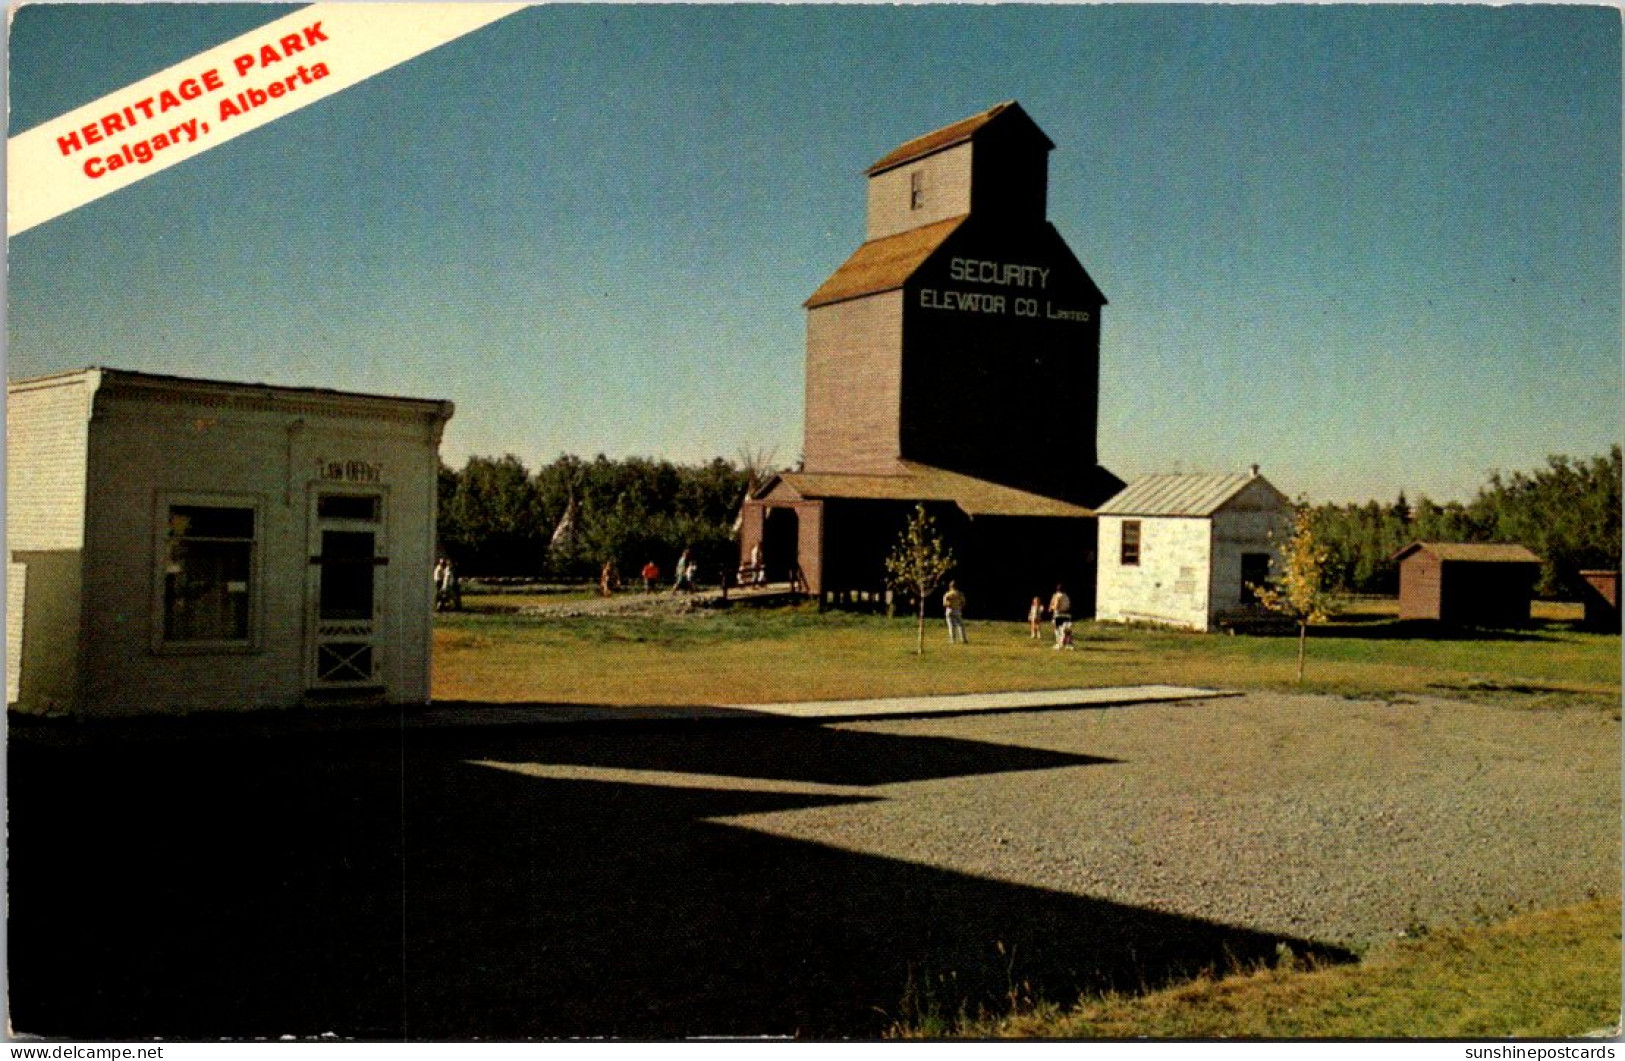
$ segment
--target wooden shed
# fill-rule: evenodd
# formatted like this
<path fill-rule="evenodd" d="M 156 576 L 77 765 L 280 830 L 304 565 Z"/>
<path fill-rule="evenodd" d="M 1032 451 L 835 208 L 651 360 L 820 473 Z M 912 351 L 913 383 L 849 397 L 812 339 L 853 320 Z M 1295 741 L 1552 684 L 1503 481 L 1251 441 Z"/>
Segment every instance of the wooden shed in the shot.
<path fill-rule="evenodd" d="M 1540 572 L 1541 559 L 1520 544 L 1499 544 L 1416 542 L 1397 552 L 1392 559 L 1399 563 L 1400 577 L 1399 617 L 1403 620 L 1430 620 L 1457 626 L 1501 627 L 1528 624 L 1534 583 Z"/>
<path fill-rule="evenodd" d="M 1584 622 L 1588 627 L 1619 632 L 1621 628 L 1621 618 L 1618 601 L 1618 590 L 1619 574 L 1618 570 L 1595 569 L 1578 571 L 1584 609 Z"/>

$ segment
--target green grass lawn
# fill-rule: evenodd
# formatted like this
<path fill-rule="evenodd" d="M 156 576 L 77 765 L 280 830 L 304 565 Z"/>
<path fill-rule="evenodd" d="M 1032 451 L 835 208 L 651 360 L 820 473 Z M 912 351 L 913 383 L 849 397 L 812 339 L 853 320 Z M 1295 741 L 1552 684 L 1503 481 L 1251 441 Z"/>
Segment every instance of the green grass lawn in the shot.
<path fill-rule="evenodd" d="M 1290 690 L 1364 697 L 1491 696 L 1533 706 L 1586 702 L 1617 708 L 1620 696 L 1620 637 L 1577 630 L 1568 621 L 1545 619 L 1527 630 L 1468 637 L 1417 636 L 1370 608 L 1311 632 L 1305 682 L 1296 683 L 1294 637 L 1232 636 L 1082 623 L 1077 652 L 1054 652 L 1047 640 L 1031 641 L 1024 623 L 971 622 L 969 646 L 949 646 L 940 620 L 928 623 L 926 653 L 916 656 L 913 619 L 829 612 L 803 607 L 764 610 L 745 608 L 686 616 L 553 619 L 504 613 L 440 614 L 435 631 L 434 697 L 440 700 L 622 704 L 716 704 L 1162 683 L 1249 690 Z"/>
<path fill-rule="evenodd" d="M 1385 945 L 1357 964 L 1315 969 L 1283 967 L 1198 980 L 1161 991 L 1086 999 L 1069 1009 L 1015 1004 L 1013 1013 L 999 1017 L 943 1019 L 935 1014 L 893 1030 L 898 1037 L 1247 1038 L 1433 1038 L 1570 1037 L 1599 1032 L 1616 1024 L 1620 1018 L 1621 906 L 1617 897 L 1561 909 L 1528 913 L 1497 925 L 1434 933 Z"/>
<path fill-rule="evenodd" d="M 1276 967 L 1193 981 L 1161 991 L 1083 999 L 1072 1008 L 1016 1005 L 1008 1016 L 944 1019 L 935 1015 L 893 1029 L 898 1038 L 1370 1038 L 1565 1038 L 1608 1030 L 1620 1020 L 1620 899 L 1599 899 L 1573 907 L 1527 913 L 1497 925 L 1444 931 L 1383 946 L 1358 964 L 1319 968 Z"/>

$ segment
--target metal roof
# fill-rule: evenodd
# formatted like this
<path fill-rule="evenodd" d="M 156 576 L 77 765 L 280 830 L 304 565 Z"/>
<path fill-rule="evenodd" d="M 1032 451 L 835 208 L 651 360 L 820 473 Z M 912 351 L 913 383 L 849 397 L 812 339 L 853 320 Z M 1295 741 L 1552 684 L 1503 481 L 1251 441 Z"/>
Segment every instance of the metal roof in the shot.
<path fill-rule="evenodd" d="M 756 495 L 771 501 L 781 485 L 798 499 L 836 499 L 953 502 L 969 515 L 1087 518 L 1095 514 L 1088 508 L 939 468 L 903 461 L 899 475 L 785 472 Z"/>
<path fill-rule="evenodd" d="M 864 243 L 814 293 L 804 304 L 808 309 L 837 302 L 901 288 L 934 251 L 966 220 L 969 214 L 952 218 Z"/>
<path fill-rule="evenodd" d="M 887 154 L 866 171 L 868 175 L 873 176 L 926 155 L 952 147 L 969 140 L 978 132 L 1004 114 L 1022 115 L 1042 139 L 1049 149 L 1055 146 L 1038 128 L 1015 101 L 1004 101 L 983 112 L 910 140 Z"/>
<path fill-rule="evenodd" d="M 1260 482 L 1287 504 L 1287 498 L 1257 474 L 1241 473 L 1224 475 L 1180 474 L 1152 475 L 1137 480 L 1098 508 L 1100 515 L 1203 517 L 1214 514 L 1249 485 Z"/>
<path fill-rule="evenodd" d="M 1401 560 L 1419 551 L 1427 551 L 1443 561 L 1481 563 L 1542 563 L 1541 559 L 1526 547 L 1512 543 L 1447 543 L 1418 541 L 1397 552 L 1391 559 L 1396 561 Z"/>

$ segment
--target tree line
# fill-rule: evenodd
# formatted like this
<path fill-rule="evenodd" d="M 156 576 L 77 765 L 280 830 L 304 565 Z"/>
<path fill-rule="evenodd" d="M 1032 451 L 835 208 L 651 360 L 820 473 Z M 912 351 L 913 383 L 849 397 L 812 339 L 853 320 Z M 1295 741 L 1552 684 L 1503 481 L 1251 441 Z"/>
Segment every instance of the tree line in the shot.
<path fill-rule="evenodd" d="M 1509 543 L 1523 544 L 1544 560 L 1536 592 L 1546 596 L 1572 596 L 1576 571 L 1587 569 L 1618 569 L 1621 561 L 1621 448 L 1615 444 L 1607 455 L 1581 459 L 1564 456 L 1549 456 L 1546 466 L 1531 472 L 1493 473 L 1470 502 L 1438 504 L 1423 496 L 1411 503 L 1402 492 L 1393 503 L 1325 504 L 1310 507 L 1316 542 L 1328 553 L 1324 571 L 1330 584 L 1341 591 L 1393 595 L 1398 593 L 1398 566 L 1390 557 L 1414 541 Z"/>
<path fill-rule="evenodd" d="M 737 564 L 734 530 L 741 504 L 756 472 L 721 458 L 694 467 L 646 458 L 610 459 L 601 454 L 589 461 L 565 454 L 532 474 L 516 456 L 471 457 L 460 471 L 441 463 L 438 485 L 439 546 L 465 576 L 547 577 L 568 580 L 596 578 L 605 563 L 614 563 L 624 577 L 633 577 L 652 559 L 669 578 L 675 558 L 687 547 L 704 575 Z"/>
<path fill-rule="evenodd" d="M 439 535 L 441 547 L 465 575 L 549 577 L 572 580 L 595 578 L 606 561 L 631 578 L 650 559 L 669 577 L 675 557 L 688 547 L 705 575 L 737 564 L 736 523 L 745 493 L 764 476 L 765 460 L 748 456 L 738 462 L 718 458 L 692 467 L 654 459 L 562 456 L 532 474 L 516 456 L 471 457 L 460 471 L 441 464 L 439 479 Z M 1314 537 L 1327 553 L 1325 569 L 1329 584 L 1342 592 L 1397 594 L 1399 571 L 1392 554 L 1414 541 L 1516 542 L 1527 546 L 1545 561 L 1537 590 L 1546 596 L 1571 593 L 1574 571 L 1590 568 L 1619 568 L 1621 557 L 1621 449 L 1616 444 L 1607 455 L 1588 458 L 1553 456 L 1535 472 L 1494 473 L 1471 501 L 1438 504 L 1424 496 L 1411 503 L 1402 492 L 1393 503 L 1311 505 Z"/>

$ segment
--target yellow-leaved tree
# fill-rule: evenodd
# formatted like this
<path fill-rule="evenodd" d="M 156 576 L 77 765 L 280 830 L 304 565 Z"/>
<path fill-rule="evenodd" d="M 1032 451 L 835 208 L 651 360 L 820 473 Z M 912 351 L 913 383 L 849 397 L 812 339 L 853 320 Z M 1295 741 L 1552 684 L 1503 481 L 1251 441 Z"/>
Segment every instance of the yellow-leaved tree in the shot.
<path fill-rule="evenodd" d="M 1280 568 L 1269 584 L 1253 587 L 1262 606 L 1271 611 L 1287 616 L 1299 625 L 1299 637 L 1297 663 L 1297 681 L 1302 682 L 1304 675 L 1305 650 L 1308 626 L 1326 621 L 1331 607 L 1331 595 L 1325 585 L 1325 566 L 1330 553 L 1316 540 L 1312 509 L 1301 503 L 1295 508 L 1291 532 L 1282 550 Z"/>

